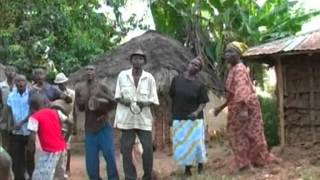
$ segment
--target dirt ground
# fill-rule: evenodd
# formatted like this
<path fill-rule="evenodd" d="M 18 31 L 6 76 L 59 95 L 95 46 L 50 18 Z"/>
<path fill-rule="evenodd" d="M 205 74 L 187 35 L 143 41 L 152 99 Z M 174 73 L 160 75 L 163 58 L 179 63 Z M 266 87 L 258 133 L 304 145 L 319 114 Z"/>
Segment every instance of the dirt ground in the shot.
<path fill-rule="evenodd" d="M 295 147 L 285 148 L 281 153 L 278 147 L 272 149 L 275 154 L 284 160 L 279 164 L 273 164 L 263 167 L 257 167 L 252 170 L 247 170 L 234 174 L 230 174 L 227 163 L 231 153 L 228 147 L 227 147 L 222 143 L 215 142 L 208 145 L 208 161 L 205 167 L 205 171 L 203 175 L 197 175 L 195 167 L 194 169 L 193 176 L 187 179 L 194 180 L 251 180 L 315 180 L 320 179 L 320 146 L 312 144 Z M 155 152 L 154 156 L 154 169 L 159 179 L 165 179 L 163 180 L 171 179 L 175 180 L 186 179 L 183 175 L 183 168 L 177 167 L 171 158 L 168 151 L 164 152 Z M 77 155 L 73 155 L 71 165 L 71 180 L 83 180 L 87 179 L 85 168 L 84 156 L 80 153 L 75 154 Z M 121 179 L 123 179 L 122 162 L 121 164 L 119 152 L 117 155 L 117 163 Z M 101 176 L 106 180 L 105 164 L 103 160 L 101 160 L 100 169 Z M 139 177 L 141 177 L 143 172 L 141 165 L 138 170 Z"/>

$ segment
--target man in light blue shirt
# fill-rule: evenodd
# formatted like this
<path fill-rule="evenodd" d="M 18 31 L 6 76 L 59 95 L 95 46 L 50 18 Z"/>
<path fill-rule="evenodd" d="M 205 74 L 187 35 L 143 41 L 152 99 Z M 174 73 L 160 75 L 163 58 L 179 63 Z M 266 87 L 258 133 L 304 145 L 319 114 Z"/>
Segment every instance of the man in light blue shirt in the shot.
<path fill-rule="evenodd" d="M 13 169 L 14 175 L 16 179 L 25 179 L 25 171 L 28 169 L 29 176 L 31 177 L 32 173 L 32 167 L 27 169 L 27 164 L 30 164 L 30 162 L 34 162 L 30 159 L 34 157 L 32 157 L 31 153 L 26 152 L 27 150 L 28 140 L 30 133 L 27 128 L 27 124 L 29 113 L 29 92 L 27 88 L 27 81 L 25 76 L 21 75 L 17 75 L 15 81 L 16 88 L 8 96 L 7 103 L 12 116 L 12 121 L 10 122 L 12 126 L 10 138 L 9 153 L 11 155 L 13 163 Z"/>

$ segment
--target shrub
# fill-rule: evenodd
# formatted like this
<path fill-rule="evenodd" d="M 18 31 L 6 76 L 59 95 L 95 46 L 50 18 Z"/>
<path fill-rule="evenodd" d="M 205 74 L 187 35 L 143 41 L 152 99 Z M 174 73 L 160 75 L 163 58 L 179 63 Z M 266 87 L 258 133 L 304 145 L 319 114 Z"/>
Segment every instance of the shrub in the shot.
<path fill-rule="evenodd" d="M 269 145 L 269 147 L 275 146 L 279 144 L 279 137 L 278 130 L 279 122 L 278 113 L 277 109 L 276 98 L 272 97 L 266 97 L 258 96 L 260 102 L 262 114 L 262 116 L 264 124 L 264 131 L 268 145 Z"/>

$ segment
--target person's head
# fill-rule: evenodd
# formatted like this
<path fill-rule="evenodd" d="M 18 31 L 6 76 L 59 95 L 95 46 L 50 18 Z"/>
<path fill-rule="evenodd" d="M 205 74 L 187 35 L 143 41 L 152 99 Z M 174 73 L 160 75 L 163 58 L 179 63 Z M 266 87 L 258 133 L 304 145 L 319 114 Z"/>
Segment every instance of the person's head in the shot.
<path fill-rule="evenodd" d="M 188 71 L 190 75 L 194 75 L 198 73 L 202 70 L 203 66 L 203 61 L 201 57 L 199 56 L 198 56 L 194 58 L 189 62 L 187 71 Z"/>
<path fill-rule="evenodd" d="M 134 69 L 141 69 L 147 62 L 146 55 L 144 53 L 141 49 L 138 49 L 138 50 L 131 54 L 130 59 L 130 61 Z"/>
<path fill-rule="evenodd" d="M 45 97 L 41 94 L 35 93 L 36 94 L 32 94 L 29 101 L 31 111 L 34 112 L 35 112 L 42 109 L 46 107 L 46 101 Z"/>
<path fill-rule="evenodd" d="M 44 82 L 45 81 L 45 77 L 46 75 L 45 70 L 41 68 L 36 68 L 38 69 L 34 69 L 32 73 L 33 77 L 35 83 L 40 83 L 40 84 Z"/>
<path fill-rule="evenodd" d="M 248 47 L 243 43 L 234 41 L 228 44 L 227 45 L 225 49 L 224 56 L 225 59 L 227 63 L 232 65 L 232 66 L 240 62 L 242 55 L 247 49 Z"/>
<path fill-rule="evenodd" d="M 7 79 L 12 80 L 15 78 L 16 74 L 16 68 L 12 66 L 7 66 L 5 69 L 5 74 Z"/>
<path fill-rule="evenodd" d="M 12 165 L 12 161 L 11 158 L 7 152 L 0 146 L 0 179 L 3 180 L 13 180 L 13 174 L 11 169 Z"/>
<path fill-rule="evenodd" d="M 26 90 L 27 80 L 25 76 L 20 74 L 16 75 L 15 81 L 15 85 L 16 85 L 18 91 L 20 92 L 24 92 Z"/>
<path fill-rule="evenodd" d="M 61 99 L 58 99 L 56 100 L 52 102 L 51 101 L 50 108 L 61 111 L 63 113 L 66 115 L 69 115 L 71 113 L 72 109 L 72 105 Z"/>
<path fill-rule="evenodd" d="M 87 80 L 89 80 L 90 81 L 95 79 L 96 75 L 96 67 L 92 65 L 87 65 L 85 69 L 86 70 Z"/>
<path fill-rule="evenodd" d="M 55 78 L 54 83 L 57 84 L 60 90 L 65 90 L 66 88 L 66 84 L 68 80 L 68 79 L 64 73 L 58 73 Z"/>

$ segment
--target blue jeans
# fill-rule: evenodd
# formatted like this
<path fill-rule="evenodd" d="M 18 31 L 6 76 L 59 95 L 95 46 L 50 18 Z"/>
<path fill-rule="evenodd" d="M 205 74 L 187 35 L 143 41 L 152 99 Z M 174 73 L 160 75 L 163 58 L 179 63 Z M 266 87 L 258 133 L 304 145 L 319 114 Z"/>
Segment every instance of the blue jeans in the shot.
<path fill-rule="evenodd" d="M 119 178 L 117 169 L 116 164 L 114 148 L 113 139 L 113 131 L 111 126 L 108 122 L 105 127 L 96 132 L 86 132 L 85 135 L 85 149 L 86 167 L 88 175 L 90 180 L 97 180 L 101 179 L 99 173 L 99 151 L 101 150 L 104 158 L 107 163 L 107 168 L 106 168 L 109 180 L 118 180 Z"/>

